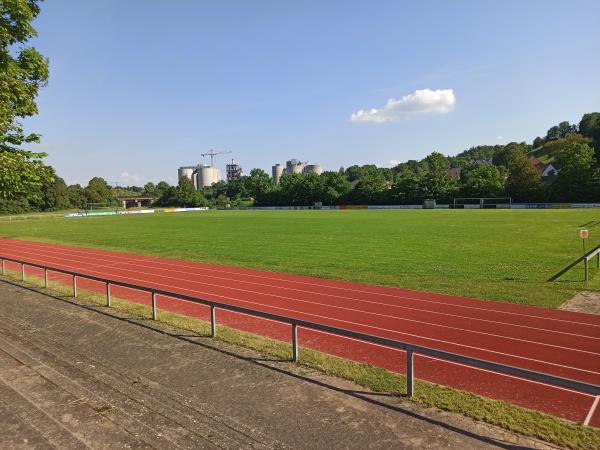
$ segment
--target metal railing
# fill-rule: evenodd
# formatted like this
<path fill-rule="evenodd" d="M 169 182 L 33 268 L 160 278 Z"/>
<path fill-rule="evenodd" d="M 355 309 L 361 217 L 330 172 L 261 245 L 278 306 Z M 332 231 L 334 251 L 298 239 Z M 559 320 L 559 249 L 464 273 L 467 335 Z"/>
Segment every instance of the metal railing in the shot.
<path fill-rule="evenodd" d="M 584 270 L 585 274 L 584 278 L 587 282 L 589 278 L 589 262 L 592 258 L 596 257 L 597 259 L 597 268 L 600 268 L 600 247 L 597 247 L 597 248 L 591 251 L 587 254 L 584 257 Z"/>
<path fill-rule="evenodd" d="M 584 262 L 584 281 L 589 281 L 589 261 L 596 256 L 597 260 L 597 268 L 600 268 L 600 244 L 593 249 L 583 255 L 551 277 L 546 281 L 555 281 L 574 267 L 582 261 Z"/>
<path fill-rule="evenodd" d="M 300 357 L 298 342 L 298 328 L 309 329 L 345 337 L 400 350 L 404 350 L 406 354 L 407 395 L 411 397 L 414 393 L 414 355 L 416 354 L 487 370 L 498 373 L 517 377 L 596 396 L 600 395 L 600 386 L 575 380 L 516 367 L 504 364 L 412 344 L 400 341 L 313 322 L 214 301 L 188 295 L 86 274 L 11 258 L 0 256 L 2 275 L 6 275 L 5 260 L 21 265 L 21 280 L 26 281 L 25 267 L 35 267 L 44 270 L 44 287 L 48 289 L 48 271 L 72 276 L 73 296 L 77 297 L 77 278 L 82 278 L 106 284 L 106 306 L 111 306 L 111 286 L 118 286 L 151 293 L 152 319 L 157 320 L 157 296 L 164 296 L 204 305 L 210 307 L 210 323 L 211 337 L 215 337 L 217 333 L 216 309 L 220 309 L 284 323 L 291 324 L 292 361 L 298 362 Z"/>

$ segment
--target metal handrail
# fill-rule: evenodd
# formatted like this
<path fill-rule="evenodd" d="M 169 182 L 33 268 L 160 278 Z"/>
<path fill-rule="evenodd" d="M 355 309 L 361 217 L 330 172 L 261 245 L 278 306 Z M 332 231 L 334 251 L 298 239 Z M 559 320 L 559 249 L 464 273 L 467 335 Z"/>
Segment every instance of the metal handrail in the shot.
<path fill-rule="evenodd" d="M 597 268 L 600 268 L 600 246 L 598 246 L 583 257 L 584 261 L 585 281 L 588 281 L 589 277 L 589 262 L 595 255 L 597 258 Z"/>
<path fill-rule="evenodd" d="M 414 393 L 414 354 L 422 355 L 522 378 L 593 395 L 600 395 L 600 386 L 558 376 L 516 367 L 509 365 L 416 345 L 396 340 L 294 318 L 214 301 L 183 294 L 86 274 L 11 258 L 0 256 L 2 275 L 5 275 L 5 261 L 21 264 L 21 279 L 25 282 L 25 266 L 40 268 L 44 270 L 44 287 L 48 289 L 48 271 L 69 275 L 73 277 L 73 295 L 77 298 L 77 277 L 82 278 L 106 284 L 106 305 L 111 306 L 111 298 L 110 287 L 113 285 L 151 293 L 152 297 L 152 317 L 155 321 L 157 317 L 157 296 L 159 295 L 205 305 L 210 307 L 211 328 L 211 337 L 216 337 L 216 308 L 290 324 L 292 328 L 292 360 L 297 363 L 300 357 L 298 342 L 298 327 L 314 330 L 406 351 L 407 355 L 407 394 L 410 398 Z"/>
<path fill-rule="evenodd" d="M 589 262 L 595 255 L 597 258 L 597 268 L 600 268 L 600 244 L 593 249 L 586 253 L 552 276 L 547 281 L 551 282 L 555 281 L 574 267 L 582 261 L 584 262 L 584 281 L 589 281 Z"/>

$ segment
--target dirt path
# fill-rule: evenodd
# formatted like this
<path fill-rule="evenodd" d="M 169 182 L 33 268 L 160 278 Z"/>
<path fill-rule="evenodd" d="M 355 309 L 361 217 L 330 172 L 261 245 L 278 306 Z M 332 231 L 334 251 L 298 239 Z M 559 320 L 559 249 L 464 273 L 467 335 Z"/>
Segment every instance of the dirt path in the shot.
<path fill-rule="evenodd" d="M 572 298 L 559 307 L 559 309 L 578 312 L 600 315 L 600 292 L 594 291 L 581 291 Z"/>

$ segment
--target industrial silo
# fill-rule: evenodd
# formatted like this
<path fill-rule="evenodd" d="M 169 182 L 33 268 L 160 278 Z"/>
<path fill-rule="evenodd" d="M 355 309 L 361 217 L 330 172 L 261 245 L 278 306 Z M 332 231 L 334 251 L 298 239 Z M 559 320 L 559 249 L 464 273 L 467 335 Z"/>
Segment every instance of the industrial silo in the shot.
<path fill-rule="evenodd" d="M 193 181 L 193 175 L 196 168 L 197 167 L 191 166 L 183 166 L 178 169 L 178 180 L 182 178 L 183 177 L 185 177 Z"/>
<path fill-rule="evenodd" d="M 273 181 L 275 185 L 279 185 L 280 179 L 283 173 L 283 167 L 281 164 L 277 164 L 273 166 L 272 167 L 272 175 Z"/>
<path fill-rule="evenodd" d="M 305 164 L 301 162 L 297 162 L 299 163 L 293 164 L 291 166 L 291 173 L 298 174 L 304 173 L 303 172 L 303 170 L 305 166 Z"/>
<path fill-rule="evenodd" d="M 304 172 L 305 174 L 314 173 L 318 175 L 319 175 L 323 172 L 322 167 L 320 164 L 309 164 L 304 167 Z"/>
<path fill-rule="evenodd" d="M 208 166 L 202 166 L 197 169 L 197 189 L 213 186 L 211 185 L 220 181 L 220 173 L 219 169 L 214 167 Z"/>

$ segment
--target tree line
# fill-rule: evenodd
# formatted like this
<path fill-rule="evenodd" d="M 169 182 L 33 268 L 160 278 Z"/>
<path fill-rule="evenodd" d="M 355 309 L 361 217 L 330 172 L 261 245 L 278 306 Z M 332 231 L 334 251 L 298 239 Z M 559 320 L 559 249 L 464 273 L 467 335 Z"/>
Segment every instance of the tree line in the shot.
<path fill-rule="evenodd" d="M 600 155 L 600 112 L 583 114 L 580 124 L 564 122 L 550 128 L 544 137 L 536 137 L 532 144 L 512 142 L 506 145 L 476 146 L 450 158 L 436 151 L 419 161 L 411 160 L 387 169 L 373 165 L 354 166 L 320 174 L 283 174 L 277 187 L 267 172 L 256 168 L 240 180 L 228 183 L 220 182 L 202 192 L 207 201 L 219 204 L 234 204 L 248 198 L 255 206 L 310 206 L 317 202 L 327 205 L 348 204 L 420 204 L 427 199 L 434 199 L 441 203 L 450 203 L 455 197 L 511 197 L 514 202 L 591 202 L 600 200 L 600 170 L 597 163 Z M 537 166 L 547 167 L 537 157 L 550 161 L 555 170 L 544 177 Z"/>
<path fill-rule="evenodd" d="M 478 146 L 449 157 L 435 151 L 420 161 L 410 160 L 389 169 L 374 165 L 353 166 L 319 174 L 284 174 L 277 186 L 264 170 L 254 169 L 246 176 L 228 183 L 220 182 L 202 190 L 196 190 L 189 179 L 183 177 L 175 187 L 166 182 L 148 183 L 142 187 L 113 188 L 101 177 L 93 177 L 86 186 L 67 185 L 54 169 L 44 163 L 45 153 L 26 150 L 25 145 L 40 142 L 39 134 L 25 132 L 19 120 L 38 114 L 36 99 L 40 89 L 46 85 L 49 75 L 49 60 L 26 43 L 37 34 L 31 23 L 39 13 L 39 0 L 0 0 L 0 214 L 81 208 L 90 203 L 117 204 L 117 195 L 142 194 L 157 197 L 156 206 L 275 206 L 279 205 L 308 206 L 320 201 L 323 205 L 348 204 L 419 204 L 428 198 L 450 203 L 454 197 L 511 197 L 518 202 L 587 202 L 600 200 L 600 112 L 585 113 L 577 125 L 564 121 L 549 129 L 543 137 L 536 137 L 531 144 L 524 142 L 490 146 Z M 539 171 L 544 161 L 551 161 L 556 172 L 544 177 Z"/>

